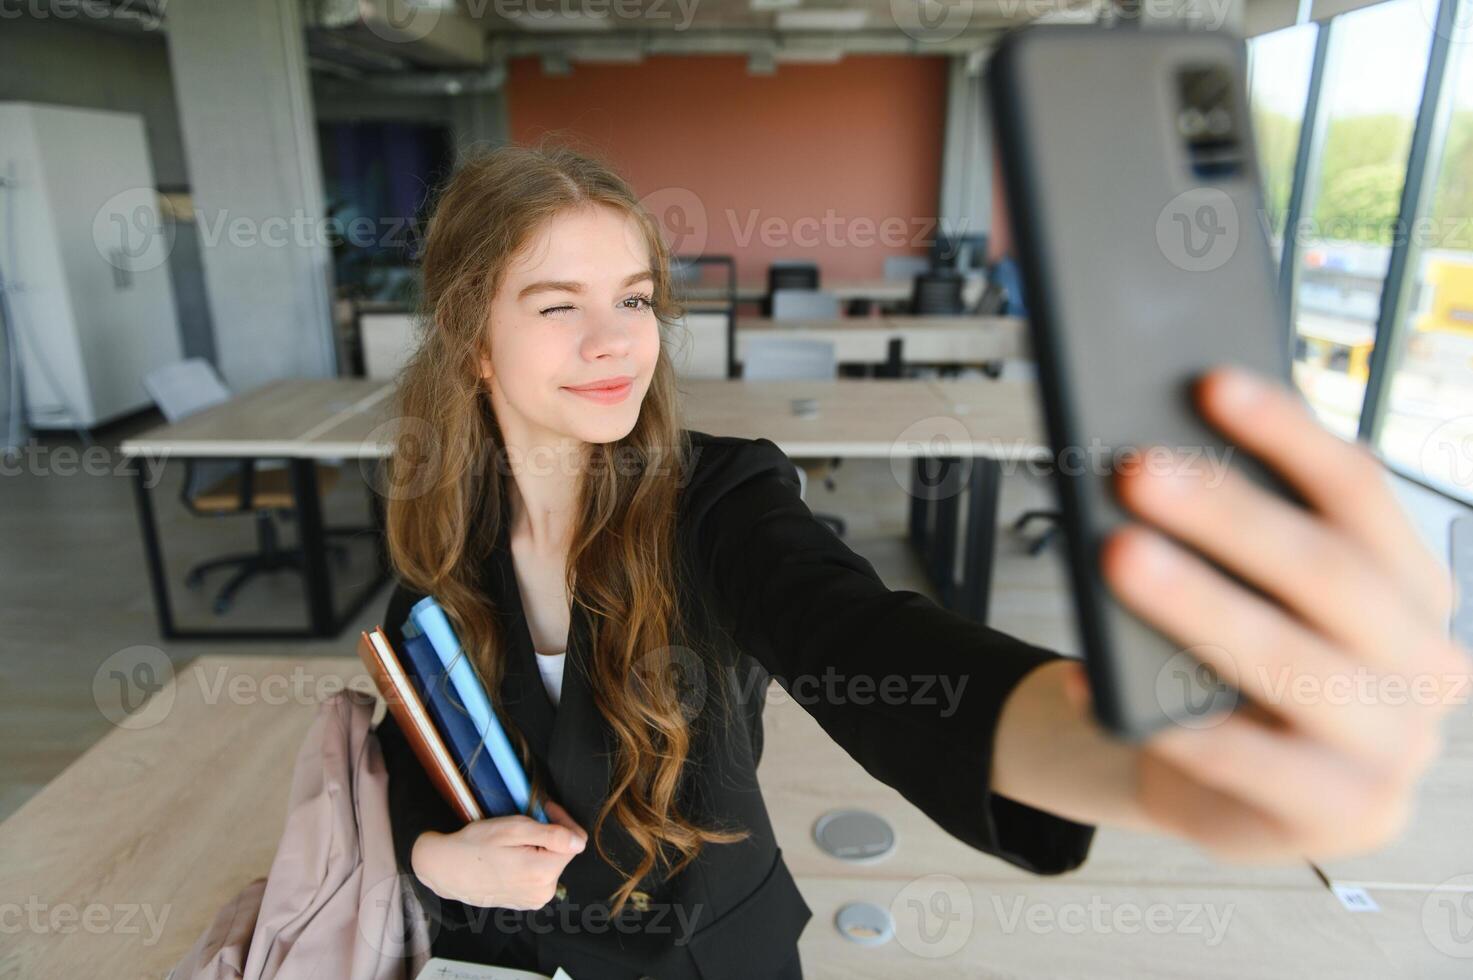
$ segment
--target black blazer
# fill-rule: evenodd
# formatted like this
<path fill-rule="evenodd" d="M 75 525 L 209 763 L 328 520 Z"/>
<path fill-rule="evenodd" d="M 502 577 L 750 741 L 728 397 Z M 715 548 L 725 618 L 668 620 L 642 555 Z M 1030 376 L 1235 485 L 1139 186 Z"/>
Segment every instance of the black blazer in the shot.
<path fill-rule="evenodd" d="M 424 830 L 454 831 L 460 823 L 421 770 L 390 715 L 378 728 L 390 779 L 390 809 L 398 861 L 430 913 L 435 955 L 516 966 L 507 943 L 535 943 L 537 968 L 550 975 L 560 964 L 575 978 L 650 977 L 710 980 L 798 975 L 796 943 L 812 914 L 784 862 L 755 778 L 763 747 L 762 708 L 769 674 L 787 689 L 806 678 L 796 697 L 831 736 L 874 777 L 899 791 L 949 833 L 975 848 L 1041 875 L 1077 868 L 1086 857 L 1095 830 L 993 793 L 989 789 L 993 735 L 1004 699 L 1028 670 L 1059 656 L 945 610 L 917 592 L 888 590 L 871 566 L 815 518 L 800 497 L 796 467 L 774 443 L 690 432 L 691 456 L 678 514 L 680 553 L 689 574 L 683 609 L 743 692 L 730 722 L 693 741 L 681 804 L 699 823 L 749 829 L 749 839 L 732 845 L 707 845 L 695 862 L 667 881 L 658 868 L 639 885 L 650 901 L 610 922 L 608 898 L 622 881 L 590 842 L 561 875 L 566 893 L 535 912 L 476 908 L 436 897 L 412 872 L 409 854 Z M 574 605 L 560 705 L 555 707 L 542 687 L 502 523 L 502 537 L 484 565 L 484 584 L 502 615 L 509 656 L 502 693 L 507 710 L 529 739 L 551 795 L 591 834 L 598 807 L 607 796 L 613 745 L 584 674 L 588 623 Z M 914 684 L 908 700 L 880 683 L 886 676 L 950 675 L 957 709 L 946 714 L 947 700 Z M 422 596 L 398 586 L 381 625 L 397 648 L 410 606 Z M 625 868 L 633 868 L 638 851 L 611 817 L 603 829 L 604 844 Z M 874 678 L 870 696 L 813 697 L 830 689 L 824 676 Z"/>

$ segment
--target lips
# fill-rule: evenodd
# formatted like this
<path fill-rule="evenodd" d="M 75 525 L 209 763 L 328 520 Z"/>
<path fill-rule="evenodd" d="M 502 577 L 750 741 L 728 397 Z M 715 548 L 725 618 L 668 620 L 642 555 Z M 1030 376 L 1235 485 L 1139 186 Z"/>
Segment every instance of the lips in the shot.
<path fill-rule="evenodd" d="M 634 378 L 630 376 L 606 379 L 586 385 L 575 387 L 564 387 L 565 390 L 583 399 L 603 404 L 615 404 L 627 398 L 632 390 Z"/>

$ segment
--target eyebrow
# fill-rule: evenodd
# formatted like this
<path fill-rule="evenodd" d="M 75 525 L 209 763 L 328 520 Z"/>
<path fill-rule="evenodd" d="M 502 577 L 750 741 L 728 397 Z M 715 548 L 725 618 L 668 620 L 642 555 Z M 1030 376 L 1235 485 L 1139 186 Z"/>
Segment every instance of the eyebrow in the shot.
<path fill-rule="evenodd" d="M 565 291 L 577 293 L 581 293 L 584 287 L 582 283 L 574 281 L 557 281 L 547 280 L 532 283 L 522 289 L 518 294 L 518 301 L 536 293 L 550 291 Z M 642 270 L 628 276 L 621 284 L 619 288 L 626 288 L 643 280 L 653 281 L 653 270 Z"/>

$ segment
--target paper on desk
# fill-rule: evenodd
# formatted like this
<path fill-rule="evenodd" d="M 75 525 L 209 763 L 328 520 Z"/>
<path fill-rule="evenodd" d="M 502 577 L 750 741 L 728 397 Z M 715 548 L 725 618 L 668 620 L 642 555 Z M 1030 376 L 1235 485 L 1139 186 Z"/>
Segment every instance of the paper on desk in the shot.
<path fill-rule="evenodd" d="M 440 958 L 431 958 L 414 980 L 573 980 L 561 967 L 550 979 L 544 975 L 528 971 Z"/>

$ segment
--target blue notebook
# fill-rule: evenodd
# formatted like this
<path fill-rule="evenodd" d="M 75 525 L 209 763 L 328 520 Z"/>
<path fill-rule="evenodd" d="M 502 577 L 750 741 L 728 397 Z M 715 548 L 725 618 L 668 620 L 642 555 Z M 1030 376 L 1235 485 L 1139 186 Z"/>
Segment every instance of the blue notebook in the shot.
<path fill-rule="evenodd" d="M 432 722 L 458 765 L 485 817 L 508 815 L 520 812 L 490 754 L 484 748 L 470 715 L 457 707 L 461 700 L 450 688 L 448 677 L 428 638 L 410 620 L 404 624 L 401 665 L 420 697 Z"/>
<path fill-rule="evenodd" d="M 429 700 L 433 703 L 446 695 L 445 686 L 451 687 L 465 710 L 464 716 L 454 705 L 441 706 L 444 713 L 458 715 L 469 722 L 469 739 L 480 741 L 479 757 L 488 757 L 500 776 L 501 789 L 510 800 L 504 811 L 482 804 L 490 817 L 529 812 L 530 784 L 515 749 L 496 716 L 489 698 L 468 658 L 461 655 L 461 647 L 445 612 L 432 597 L 425 597 L 413 606 L 404 628 L 405 646 L 409 648 L 411 636 L 420 635 L 427 639 L 443 673 L 448 672 L 449 684 L 436 684 Z M 474 767 L 466 769 L 465 764 L 472 754 L 462 755 L 459 745 L 451 745 L 479 800 L 495 801 L 495 786 L 483 786 Z M 530 815 L 542 823 L 550 822 L 541 805 L 532 807 Z M 442 736 L 450 740 L 450 729 L 442 729 Z"/>

